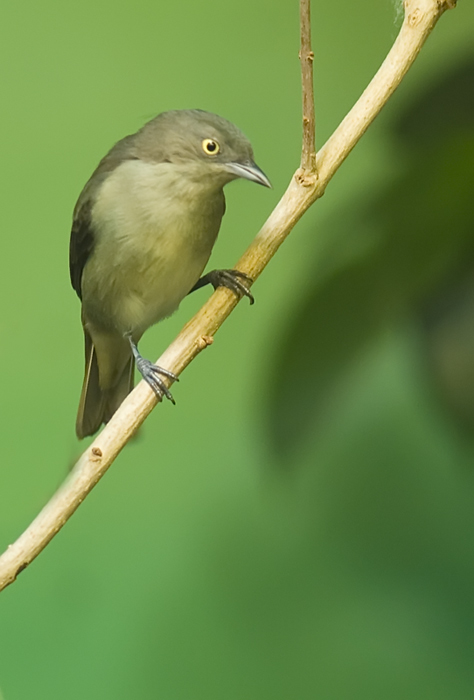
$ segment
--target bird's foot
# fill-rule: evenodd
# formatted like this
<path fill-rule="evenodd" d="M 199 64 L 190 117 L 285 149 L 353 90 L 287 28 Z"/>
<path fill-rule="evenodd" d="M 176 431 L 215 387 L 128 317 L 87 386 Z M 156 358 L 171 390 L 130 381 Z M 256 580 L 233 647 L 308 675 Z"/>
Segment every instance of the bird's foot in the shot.
<path fill-rule="evenodd" d="M 249 300 L 251 305 L 254 304 L 255 299 L 250 290 L 248 284 L 252 284 L 254 280 L 250 276 L 245 273 L 235 269 L 223 269 L 219 270 L 214 270 L 206 274 L 205 277 L 212 286 L 216 289 L 219 287 L 225 287 L 236 293 L 239 297 L 246 296 Z"/>
<path fill-rule="evenodd" d="M 165 395 L 174 405 L 175 401 L 170 391 L 164 382 L 160 375 L 167 377 L 175 381 L 179 381 L 178 376 L 172 372 L 153 363 L 142 356 L 133 340 L 128 336 L 130 344 L 137 368 L 143 378 L 148 384 L 154 392 L 160 402 Z"/>

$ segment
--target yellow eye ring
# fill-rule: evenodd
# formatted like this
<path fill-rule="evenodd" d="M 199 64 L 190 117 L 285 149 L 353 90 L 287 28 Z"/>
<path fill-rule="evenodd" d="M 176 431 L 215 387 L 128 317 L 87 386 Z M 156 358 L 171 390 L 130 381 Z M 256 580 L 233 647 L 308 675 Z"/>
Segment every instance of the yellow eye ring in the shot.
<path fill-rule="evenodd" d="M 220 150 L 220 146 L 216 140 L 207 138 L 202 141 L 202 147 L 204 151 L 207 155 L 217 155 Z"/>

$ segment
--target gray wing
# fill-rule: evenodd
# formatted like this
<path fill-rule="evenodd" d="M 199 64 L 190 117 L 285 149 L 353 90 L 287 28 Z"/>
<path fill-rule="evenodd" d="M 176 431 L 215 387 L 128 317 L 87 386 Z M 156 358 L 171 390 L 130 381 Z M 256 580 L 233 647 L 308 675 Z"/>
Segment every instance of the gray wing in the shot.
<path fill-rule="evenodd" d="M 69 261 L 70 277 L 72 286 L 76 292 L 80 299 L 82 299 L 82 276 L 85 265 L 94 247 L 94 237 L 91 222 L 91 201 L 89 197 L 81 206 L 80 199 L 76 208 L 70 238 Z"/>
<path fill-rule="evenodd" d="M 70 240 L 69 257 L 70 278 L 72 286 L 81 300 L 82 294 L 81 282 L 84 268 L 94 248 L 94 233 L 92 225 L 91 214 L 92 207 L 101 185 L 110 173 L 124 161 L 138 158 L 134 147 L 136 138 L 135 134 L 126 137 L 117 143 L 101 161 L 84 188 L 75 207 Z"/>

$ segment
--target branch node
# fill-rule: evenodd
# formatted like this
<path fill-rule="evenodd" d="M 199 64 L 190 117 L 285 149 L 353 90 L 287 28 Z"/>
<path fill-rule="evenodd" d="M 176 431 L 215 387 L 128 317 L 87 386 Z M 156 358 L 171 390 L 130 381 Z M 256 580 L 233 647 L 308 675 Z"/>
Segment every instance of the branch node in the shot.
<path fill-rule="evenodd" d="M 213 344 L 214 340 L 215 339 L 211 336 L 207 335 L 202 335 L 197 339 L 196 343 L 199 350 L 203 350 L 207 347 Z"/>
<path fill-rule="evenodd" d="M 100 448 L 96 447 L 93 447 L 91 451 L 93 456 L 98 459 L 102 458 L 103 454 Z"/>
<path fill-rule="evenodd" d="M 316 169 L 316 161 L 315 154 L 311 154 L 314 155 L 314 166 L 309 170 L 304 169 L 300 168 L 295 172 L 294 178 L 297 184 L 305 188 L 314 188 L 318 181 L 318 173 Z"/>
<path fill-rule="evenodd" d="M 407 20 L 408 24 L 412 27 L 416 27 L 419 22 L 421 21 L 422 17 L 422 13 L 419 8 L 416 8 L 413 12 L 408 15 Z"/>

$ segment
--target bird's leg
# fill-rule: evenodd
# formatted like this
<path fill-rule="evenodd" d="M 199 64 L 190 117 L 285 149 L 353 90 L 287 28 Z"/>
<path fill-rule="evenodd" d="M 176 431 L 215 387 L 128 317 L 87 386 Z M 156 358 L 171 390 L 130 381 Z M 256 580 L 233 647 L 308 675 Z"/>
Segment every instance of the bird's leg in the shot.
<path fill-rule="evenodd" d="M 210 283 L 216 289 L 221 286 L 230 289 L 240 297 L 245 296 L 249 298 L 250 304 L 253 304 L 255 300 L 247 284 L 253 283 L 253 279 L 247 274 L 235 269 L 223 269 L 219 270 L 214 270 L 202 276 L 189 292 L 190 293 Z"/>
<path fill-rule="evenodd" d="M 160 402 L 164 395 L 175 405 L 175 401 L 171 393 L 159 375 L 163 375 L 175 381 L 179 381 L 179 378 L 172 372 L 156 365 L 149 360 L 143 357 L 139 351 L 130 334 L 127 334 L 127 338 L 130 344 L 137 368 L 143 378 L 153 390 Z"/>

